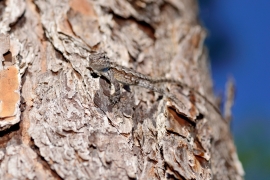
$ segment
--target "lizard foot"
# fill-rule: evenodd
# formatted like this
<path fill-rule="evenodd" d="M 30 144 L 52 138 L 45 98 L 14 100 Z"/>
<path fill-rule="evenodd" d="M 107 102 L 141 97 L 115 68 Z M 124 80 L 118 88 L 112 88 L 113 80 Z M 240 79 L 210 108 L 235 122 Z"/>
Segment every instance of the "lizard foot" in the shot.
<path fill-rule="evenodd" d="M 110 97 L 110 101 L 114 104 L 118 103 L 120 100 L 120 95 L 113 95 L 111 96 Z"/>

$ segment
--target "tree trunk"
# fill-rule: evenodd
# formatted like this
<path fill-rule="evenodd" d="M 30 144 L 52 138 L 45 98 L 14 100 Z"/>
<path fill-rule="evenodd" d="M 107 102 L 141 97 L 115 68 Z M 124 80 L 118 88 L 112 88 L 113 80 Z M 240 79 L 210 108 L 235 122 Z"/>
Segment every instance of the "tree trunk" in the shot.
<path fill-rule="evenodd" d="M 0 2 L 0 29 L 1 33 L 0 54 L 3 61 L 0 72 L 0 179 L 242 179 L 244 174 L 235 149 L 228 122 L 219 113 L 217 101 L 213 94 L 206 52 L 203 45 L 206 33 L 198 21 L 197 4 L 195 0 L 73 0 L 68 1 L 42 0 L 5 0 Z M 160 88 L 165 89 L 176 98 L 170 100 L 164 95 L 138 86 L 121 86 L 120 101 L 114 104 L 109 100 L 113 88 L 106 78 L 97 76 L 88 69 L 89 59 L 93 53 L 105 52 L 111 61 L 153 78 L 164 77 L 178 80 L 190 86 L 189 88 L 170 83 L 156 84 Z"/>

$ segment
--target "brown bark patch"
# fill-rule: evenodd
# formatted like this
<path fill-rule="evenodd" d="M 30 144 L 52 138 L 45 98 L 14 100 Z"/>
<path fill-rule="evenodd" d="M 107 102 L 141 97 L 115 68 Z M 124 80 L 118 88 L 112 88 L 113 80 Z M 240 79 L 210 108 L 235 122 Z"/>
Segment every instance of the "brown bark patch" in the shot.
<path fill-rule="evenodd" d="M 16 112 L 16 104 L 19 103 L 20 97 L 18 92 L 19 90 L 18 70 L 17 67 L 13 66 L 11 66 L 6 69 L 1 71 L 0 74 L 0 118 L 11 117 L 9 116 L 14 116 Z"/>

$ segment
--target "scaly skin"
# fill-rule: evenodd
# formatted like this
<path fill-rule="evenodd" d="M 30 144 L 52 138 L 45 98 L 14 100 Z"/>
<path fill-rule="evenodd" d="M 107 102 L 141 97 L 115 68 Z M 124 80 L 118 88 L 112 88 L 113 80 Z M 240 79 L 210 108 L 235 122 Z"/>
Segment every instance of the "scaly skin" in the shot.
<path fill-rule="evenodd" d="M 120 88 L 119 83 L 127 85 L 131 85 L 138 86 L 154 91 L 166 96 L 175 102 L 175 96 L 174 96 L 163 89 L 158 87 L 157 84 L 162 83 L 170 83 L 175 84 L 184 88 L 187 88 L 201 97 L 208 103 L 220 114 L 220 112 L 218 108 L 203 95 L 197 91 L 185 84 L 177 80 L 164 78 L 159 78 L 155 79 L 137 72 L 134 70 L 117 64 L 110 61 L 110 59 L 103 53 L 98 53 L 89 55 L 89 66 L 95 73 L 104 77 L 111 82 L 115 89 L 115 93 L 111 95 L 110 99 L 113 103 L 117 103 L 120 98 Z M 184 104 L 181 105 L 185 108 Z"/>

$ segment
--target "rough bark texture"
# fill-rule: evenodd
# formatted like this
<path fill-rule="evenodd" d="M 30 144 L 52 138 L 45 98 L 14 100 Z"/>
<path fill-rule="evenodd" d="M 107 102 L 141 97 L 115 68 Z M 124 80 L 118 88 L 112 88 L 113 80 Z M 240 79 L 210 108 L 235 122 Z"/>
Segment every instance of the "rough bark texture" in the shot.
<path fill-rule="evenodd" d="M 60 1 L 50 0 L 5 0 L 0 2 L 0 31 L 2 39 L 10 38 L 10 48 L 6 53 L 9 43 L 0 43 L 1 52 L 4 57 L 3 68 L 0 72 L 0 116 L 0 134 L 0 179 L 172 179 L 242 179 L 244 174 L 235 149 L 228 124 L 213 105 L 219 106 L 212 92 L 212 84 L 209 74 L 207 57 L 203 45 L 206 34 L 198 21 L 196 0 L 64 0 Z M 180 109 L 172 102 L 160 94 L 135 86 L 130 86 L 130 91 L 122 86 L 120 102 L 113 105 L 110 101 L 110 83 L 102 77 L 96 77 L 86 68 L 89 64 L 87 58 L 92 52 L 105 52 L 112 61 L 152 77 L 165 77 L 179 80 L 200 92 L 212 103 L 208 102 L 188 89 L 167 83 L 161 85 L 185 105 L 185 109 Z M 4 95 L 10 93 L 9 97 L 13 96 L 11 90 L 16 97 L 20 94 L 21 99 L 19 104 L 17 99 L 5 100 Z M 18 82 L 11 88 L 4 88 L 11 82 Z M 13 69 L 12 73 L 6 73 L 9 69 Z"/>

